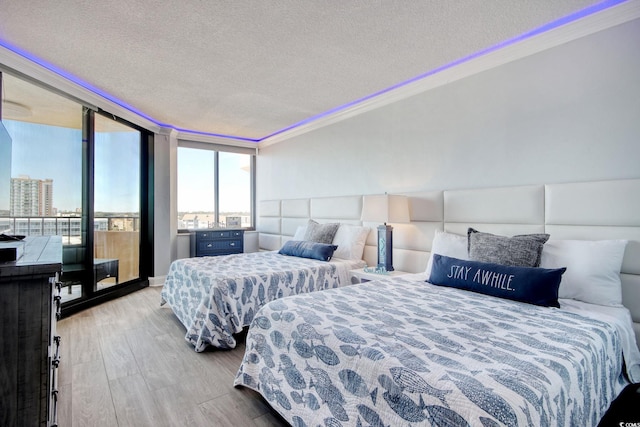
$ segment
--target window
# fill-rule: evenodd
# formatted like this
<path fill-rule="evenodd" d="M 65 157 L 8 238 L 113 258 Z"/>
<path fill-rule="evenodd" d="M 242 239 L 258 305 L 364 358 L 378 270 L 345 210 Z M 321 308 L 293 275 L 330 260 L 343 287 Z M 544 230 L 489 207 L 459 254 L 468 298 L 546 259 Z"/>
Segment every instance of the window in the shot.
<path fill-rule="evenodd" d="M 2 141 L 3 148 L 2 173 L 0 187 L 0 231 L 22 235 L 61 235 L 64 245 L 81 244 L 80 226 L 82 211 L 82 105 L 4 73 L 2 74 L 3 114 L 2 121 L 9 137 Z"/>
<path fill-rule="evenodd" d="M 204 144 L 182 142 L 178 148 L 177 194 L 178 202 L 178 228 L 184 230 L 208 228 L 253 228 L 253 179 L 253 166 L 255 159 L 254 154 L 218 151 L 222 147 L 208 148 Z"/>
<path fill-rule="evenodd" d="M 228 227 L 241 226 L 239 227 L 247 228 L 252 226 L 251 215 L 251 155 L 221 152 L 219 154 L 218 174 L 219 180 L 219 222 Z"/>
<path fill-rule="evenodd" d="M 214 228 L 216 224 L 215 213 L 215 192 L 216 182 L 215 178 L 216 152 L 183 147 L 178 147 L 178 176 L 177 180 L 178 214 L 178 229 Z"/>

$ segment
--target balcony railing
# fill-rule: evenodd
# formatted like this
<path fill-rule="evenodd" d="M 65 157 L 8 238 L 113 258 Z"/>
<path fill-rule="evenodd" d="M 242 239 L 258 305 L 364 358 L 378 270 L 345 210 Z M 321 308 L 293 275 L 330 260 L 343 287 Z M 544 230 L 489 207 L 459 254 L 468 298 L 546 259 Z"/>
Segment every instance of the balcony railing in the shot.
<path fill-rule="evenodd" d="M 0 217 L 0 232 L 8 234 L 31 236 L 45 236 L 56 235 L 62 237 L 63 244 L 82 244 L 82 218 L 75 216 L 35 217 L 23 217 Z M 110 216 L 106 217 L 94 217 L 94 231 L 134 231 L 138 232 L 140 228 L 140 218 L 132 216 Z"/>

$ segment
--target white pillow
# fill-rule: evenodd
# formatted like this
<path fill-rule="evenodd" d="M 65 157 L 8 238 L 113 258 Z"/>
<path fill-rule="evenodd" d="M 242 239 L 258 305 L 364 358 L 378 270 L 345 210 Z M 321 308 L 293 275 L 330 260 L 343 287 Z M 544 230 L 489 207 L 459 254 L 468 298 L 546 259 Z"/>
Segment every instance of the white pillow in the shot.
<path fill-rule="evenodd" d="M 468 249 L 467 236 L 463 236 L 438 230 L 437 229 L 432 243 L 431 254 L 425 271 L 427 280 L 430 278 L 431 268 L 432 270 L 433 254 L 435 253 L 464 260 L 469 260 Z"/>
<path fill-rule="evenodd" d="M 370 230 L 369 227 L 346 224 L 340 224 L 340 225 L 334 237 L 332 244 L 337 245 L 337 249 L 334 252 L 333 257 L 348 260 L 361 260 L 363 253 L 366 240 Z"/>
<path fill-rule="evenodd" d="M 306 233 L 307 227 L 308 226 L 298 226 L 294 235 L 291 240 L 301 241 L 304 240 L 304 237 Z"/>
<path fill-rule="evenodd" d="M 620 271 L 627 242 L 626 240 L 608 240 L 596 241 L 574 240 L 550 240 L 545 243 L 542 253 L 540 267 L 547 268 L 555 268 L 566 267 L 567 269 L 562 278 L 559 289 L 559 298 L 568 298 L 595 304 L 611 306 L 622 306 L 622 294 L 620 276 Z"/>

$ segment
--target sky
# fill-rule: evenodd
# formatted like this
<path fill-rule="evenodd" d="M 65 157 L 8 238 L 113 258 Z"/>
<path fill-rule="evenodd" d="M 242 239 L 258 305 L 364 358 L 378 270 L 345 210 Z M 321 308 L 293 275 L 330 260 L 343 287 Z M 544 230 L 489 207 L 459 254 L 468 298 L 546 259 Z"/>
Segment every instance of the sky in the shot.
<path fill-rule="evenodd" d="M 178 151 L 178 181 L 177 185 L 178 197 L 178 212 L 214 211 L 214 152 L 203 150 L 180 147 Z M 250 155 L 219 152 L 220 172 L 219 199 L 221 212 L 250 212 L 250 173 L 242 168 L 248 165 Z"/>
<path fill-rule="evenodd" d="M 60 210 L 74 210 L 81 207 L 81 198 L 82 182 L 81 178 L 82 162 L 82 135 L 80 130 L 68 128 L 41 125 L 18 121 L 2 120 L 12 140 L 11 178 L 15 178 L 22 175 L 26 175 L 33 179 L 53 179 L 53 189 L 54 207 Z"/>
<path fill-rule="evenodd" d="M 18 121 L 2 120 L 12 140 L 11 178 L 26 175 L 33 179 L 53 179 L 53 206 L 60 211 L 74 211 L 81 206 L 82 174 L 82 135 L 80 130 Z M 121 132 L 97 133 L 95 144 L 96 156 L 95 173 L 95 210 L 107 212 L 139 212 L 139 184 L 140 176 L 139 157 L 139 132 Z M 213 212 L 213 159 L 214 151 L 180 148 L 178 154 L 178 212 L 200 211 Z M 220 152 L 220 212 L 250 212 L 250 193 L 249 172 L 242 169 L 251 156 Z"/>

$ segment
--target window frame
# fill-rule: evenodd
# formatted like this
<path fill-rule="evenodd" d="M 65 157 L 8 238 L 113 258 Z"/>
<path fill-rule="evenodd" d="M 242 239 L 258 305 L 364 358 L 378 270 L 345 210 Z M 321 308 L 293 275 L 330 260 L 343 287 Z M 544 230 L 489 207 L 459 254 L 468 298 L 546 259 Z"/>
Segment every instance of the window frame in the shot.
<path fill-rule="evenodd" d="M 249 155 L 250 179 L 249 177 L 250 205 L 250 219 L 251 223 L 249 227 L 232 227 L 235 228 L 240 228 L 244 230 L 255 230 L 256 222 L 256 160 L 257 148 L 243 147 L 187 140 L 182 139 L 178 139 L 178 148 L 187 148 L 214 152 L 214 219 L 216 224 L 220 222 L 219 183 L 220 181 L 219 152 L 242 154 Z M 190 233 L 196 229 L 182 228 L 178 228 L 178 234 Z M 176 216 L 179 212 L 179 207 L 176 205 Z M 178 181 L 180 172 L 178 169 L 177 174 Z"/>

